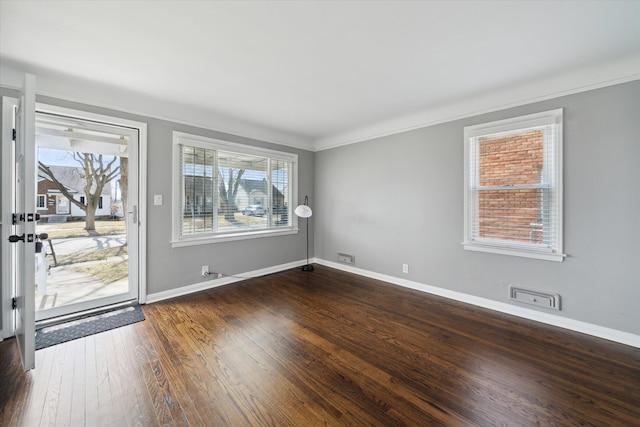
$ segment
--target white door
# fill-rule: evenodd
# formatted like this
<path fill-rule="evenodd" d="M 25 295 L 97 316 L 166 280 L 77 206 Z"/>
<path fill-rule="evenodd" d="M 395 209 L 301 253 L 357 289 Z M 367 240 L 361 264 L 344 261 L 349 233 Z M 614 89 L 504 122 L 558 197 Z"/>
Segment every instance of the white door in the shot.
<path fill-rule="evenodd" d="M 35 77 L 27 74 L 17 107 L 15 122 L 16 136 L 14 150 L 14 191 L 12 227 L 13 239 L 11 251 L 15 256 L 9 266 L 14 285 L 14 297 L 16 302 L 15 319 L 15 330 L 22 362 L 24 369 L 29 370 L 35 368 L 35 228 L 36 224 L 35 209 L 36 176 L 35 163 Z"/>
<path fill-rule="evenodd" d="M 49 222 L 54 218 L 44 218 L 38 225 L 38 233 L 48 233 L 50 241 L 45 244 L 45 250 L 55 252 L 56 257 L 48 256 L 49 272 L 41 277 L 35 296 L 37 322 L 72 315 L 127 302 L 137 302 L 139 298 L 139 236 L 140 232 L 139 205 L 139 170 L 140 130 L 119 123 L 114 117 L 92 115 L 87 118 L 85 112 L 38 104 L 36 115 L 36 140 L 39 186 L 44 184 L 57 193 L 57 214 L 61 213 L 62 204 L 71 217 L 66 223 Z M 93 199 L 93 207 L 89 210 L 89 201 Z M 104 186 L 98 191 L 98 181 Z"/>
<path fill-rule="evenodd" d="M 61 215 L 66 215 L 70 214 L 70 209 L 69 202 L 67 198 L 63 196 L 57 196 L 56 199 L 56 214 Z"/>

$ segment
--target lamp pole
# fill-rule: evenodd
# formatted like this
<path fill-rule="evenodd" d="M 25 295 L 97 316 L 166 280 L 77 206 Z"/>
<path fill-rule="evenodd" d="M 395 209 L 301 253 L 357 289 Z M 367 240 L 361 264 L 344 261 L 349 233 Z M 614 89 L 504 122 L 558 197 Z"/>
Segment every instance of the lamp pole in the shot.
<path fill-rule="evenodd" d="M 302 271 L 313 271 L 314 267 L 309 263 L 309 219 L 312 215 L 312 211 L 308 204 L 308 196 L 305 196 L 304 203 L 305 204 L 297 206 L 294 212 L 298 217 L 306 218 L 306 244 L 307 260 L 307 264 L 302 267 Z"/>
<path fill-rule="evenodd" d="M 309 262 L 309 217 L 307 217 L 306 220 L 306 230 L 307 260 L 307 264 L 302 267 L 302 271 L 313 271 L 314 269 L 313 264 L 312 266 Z"/>

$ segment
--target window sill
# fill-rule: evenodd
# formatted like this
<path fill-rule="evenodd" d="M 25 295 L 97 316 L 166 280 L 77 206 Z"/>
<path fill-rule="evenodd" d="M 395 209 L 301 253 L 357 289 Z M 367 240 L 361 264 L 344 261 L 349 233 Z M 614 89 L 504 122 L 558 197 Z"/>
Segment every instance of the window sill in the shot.
<path fill-rule="evenodd" d="M 498 247 L 490 245 L 483 245 L 475 243 L 462 243 L 465 250 L 475 251 L 489 253 L 493 253 L 503 255 L 523 257 L 537 259 L 559 262 L 562 262 L 566 256 L 565 254 L 561 254 L 550 252 L 546 252 L 524 249 Z"/>
<path fill-rule="evenodd" d="M 189 238 L 181 240 L 172 240 L 171 244 L 173 248 L 199 245 L 220 243 L 234 241 L 252 239 L 266 237 L 270 237 L 288 235 L 297 234 L 300 229 L 294 228 L 288 228 L 281 230 L 264 230 L 252 232 L 234 233 L 226 234 L 215 236 L 206 236 L 194 238 Z"/>

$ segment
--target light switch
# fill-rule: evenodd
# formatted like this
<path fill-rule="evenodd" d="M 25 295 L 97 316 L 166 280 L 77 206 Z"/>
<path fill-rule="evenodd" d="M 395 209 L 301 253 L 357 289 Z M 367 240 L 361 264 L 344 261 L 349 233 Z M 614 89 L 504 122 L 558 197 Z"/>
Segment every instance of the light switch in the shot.
<path fill-rule="evenodd" d="M 154 195 L 154 205 L 159 206 L 161 206 L 163 203 L 163 196 L 161 195 Z"/>

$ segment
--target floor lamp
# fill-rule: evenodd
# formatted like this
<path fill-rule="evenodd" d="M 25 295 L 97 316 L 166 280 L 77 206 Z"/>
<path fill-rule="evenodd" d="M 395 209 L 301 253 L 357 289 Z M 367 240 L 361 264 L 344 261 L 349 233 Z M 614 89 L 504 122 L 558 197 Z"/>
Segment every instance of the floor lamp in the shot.
<path fill-rule="evenodd" d="M 304 203 L 305 204 L 297 206 L 294 212 L 297 216 L 306 219 L 306 231 L 307 237 L 306 235 L 307 243 L 306 241 L 307 247 L 307 264 L 302 267 L 302 271 L 313 271 L 314 267 L 309 263 L 309 222 L 308 218 L 312 216 L 312 211 L 308 204 L 308 196 L 305 196 Z"/>

